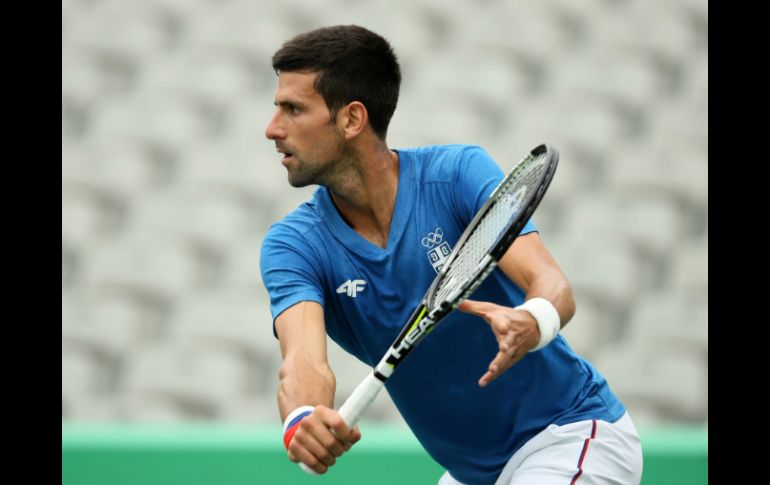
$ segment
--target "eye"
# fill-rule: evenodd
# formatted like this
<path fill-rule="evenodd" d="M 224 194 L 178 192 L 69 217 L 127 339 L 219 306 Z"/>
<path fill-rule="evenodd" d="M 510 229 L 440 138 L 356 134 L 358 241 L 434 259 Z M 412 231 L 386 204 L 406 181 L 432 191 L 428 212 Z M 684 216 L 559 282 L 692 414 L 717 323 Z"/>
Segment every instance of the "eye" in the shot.
<path fill-rule="evenodd" d="M 303 111 L 299 106 L 287 101 L 283 101 L 281 102 L 276 102 L 275 105 L 278 106 L 281 111 L 289 115 L 294 116 L 299 114 Z"/>
<path fill-rule="evenodd" d="M 301 112 L 300 108 L 293 104 L 289 103 L 285 103 L 284 105 L 284 109 L 290 114 L 295 115 L 299 114 Z"/>

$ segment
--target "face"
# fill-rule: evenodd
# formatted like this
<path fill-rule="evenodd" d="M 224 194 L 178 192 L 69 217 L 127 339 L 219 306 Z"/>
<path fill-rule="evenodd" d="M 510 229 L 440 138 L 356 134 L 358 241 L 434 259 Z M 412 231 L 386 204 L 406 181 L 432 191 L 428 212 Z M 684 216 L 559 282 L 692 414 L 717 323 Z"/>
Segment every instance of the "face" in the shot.
<path fill-rule="evenodd" d="M 321 95 L 314 89 L 315 73 L 290 72 L 282 72 L 279 76 L 278 88 L 275 94 L 275 104 L 277 108 L 268 125 L 265 134 L 267 138 L 275 142 L 277 151 L 283 155 L 281 162 L 287 169 L 289 182 L 292 186 L 301 187 L 313 184 L 328 185 L 329 179 L 333 174 L 336 163 L 342 156 L 344 145 L 344 139 L 335 122 L 331 121 L 331 115 Z"/>

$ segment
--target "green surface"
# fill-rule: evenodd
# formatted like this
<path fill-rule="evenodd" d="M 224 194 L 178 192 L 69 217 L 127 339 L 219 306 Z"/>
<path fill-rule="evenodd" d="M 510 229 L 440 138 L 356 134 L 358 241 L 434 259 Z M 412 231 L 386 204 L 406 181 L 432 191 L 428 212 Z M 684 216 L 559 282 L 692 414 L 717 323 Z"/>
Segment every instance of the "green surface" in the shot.
<path fill-rule="evenodd" d="M 91 425 L 62 423 L 62 485 L 123 485 L 284 484 L 435 484 L 444 470 L 426 454 L 407 428 L 365 423 L 361 425 L 365 438 L 328 473 L 319 477 L 308 476 L 286 458 L 282 444 L 280 426 L 206 424 L 160 425 Z M 706 428 L 640 429 L 645 457 L 643 485 L 700 485 L 708 482 L 708 432 Z"/>

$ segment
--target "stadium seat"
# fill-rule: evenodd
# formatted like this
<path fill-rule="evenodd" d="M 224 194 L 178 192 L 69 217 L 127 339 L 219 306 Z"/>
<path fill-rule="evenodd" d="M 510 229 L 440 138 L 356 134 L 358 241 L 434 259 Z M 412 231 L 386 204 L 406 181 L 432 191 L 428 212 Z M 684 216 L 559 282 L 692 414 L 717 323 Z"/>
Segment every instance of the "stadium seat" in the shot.
<path fill-rule="evenodd" d="M 614 312 L 622 311 L 643 286 L 639 278 L 641 267 L 632 250 L 622 240 L 609 236 L 594 238 L 590 243 L 584 238 L 575 240 L 565 239 L 556 241 L 550 245 L 550 251 L 556 259 L 575 290 L 588 294 L 599 304 Z"/>
<path fill-rule="evenodd" d="M 530 56 L 534 61 L 541 60 L 554 62 L 579 41 L 581 31 L 572 27 L 576 19 L 568 5 L 555 2 L 528 1 L 515 3 L 505 2 L 493 2 L 482 6 L 478 6 L 468 12 L 451 17 L 455 27 L 452 36 L 459 45 L 478 45 L 483 48 L 496 47 L 509 50 L 522 56 Z"/>
<path fill-rule="evenodd" d="M 89 50 L 82 49 L 65 42 L 62 47 L 62 99 L 77 105 L 93 108 L 108 91 L 106 75 L 100 65 L 98 56 Z"/>
<path fill-rule="evenodd" d="M 269 214 L 259 210 L 264 207 L 253 193 L 238 190 L 234 187 L 222 184 L 211 183 L 187 187 L 179 187 L 173 191 L 169 191 L 137 200 L 133 208 L 134 214 L 130 222 L 130 232 L 137 234 L 150 233 L 189 245 L 198 253 L 199 258 L 211 260 L 211 264 L 221 265 L 226 256 L 234 247 L 239 246 L 245 241 L 250 241 L 253 247 L 259 247 L 259 240 L 255 237 L 267 227 Z M 208 258 L 204 258 L 202 253 L 210 253 Z"/>
<path fill-rule="evenodd" d="M 78 253 L 76 248 L 63 239 L 62 240 L 62 288 L 73 286 L 77 281 L 78 269 Z"/>
<path fill-rule="evenodd" d="M 62 388 L 64 392 L 75 394 L 92 394 L 109 390 L 110 382 L 110 372 L 99 360 L 97 356 L 85 349 L 74 345 L 67 344 L 63 337 L 62 346 Z"/>
<path fill-rule="evenodd" d="M 595 361 L 595 366 L 607 379 L 613 391 L 617 393 L 620 399 L 643 400 L 652 404 L 668 416 L 681 420 L 680 422 L 701 423 L 707 419 L 708 409 L 708 370 L 699 356 L 691 353 L 665 351 L 661 346 L 646 343 L 639 346 L 627 344 L 604 348 Z"/>
<path fill-rule="evenodd" d="M 225 54 L 234 52 L 247 53 L 257 60 L 261 61 L 269 69 L 269 61 L 274 51 L 278 49 L 282 41 L 304 30 L 298 25 L 304 17 L 305 13 L 309 14 L 312 10 L 309 5 L 298 11 L 294 11 L 285 3 L 270 5 L 239 0 L 219 3 L 214 6 L 205 6 L 185 7 L 193 13 L 189 29 L 190 35 L 183 47 L 188 50 L 200 52 L 208 50 Z"/>
<path fill-rule="evenodd" d="M 708 294 L 708 244 L 707 240 L 700 240 L 689 243 L 680 245 L 676 250 L 673 258 L 673 272 L 670 282 L 673 287 L 699 297 L 705 298 Z"/>
<path fill-rule="evenodd" d="M 470 109 L 476 104 L 470 97 L 462 98 L 457 98 L 450 104 L 445 101 L 457 95 L 453 92 L 445 90 L 441 91 L 436 90 L 429 94 L 423 93 L 419 94 L 407 92 L 403 94 L 403 102 L 404 109 L 396 113 L 389 128 L 389 136 L 394 147 L 405 147 L 429 144 L 464 143 L 473 143 L 482 133 L 491 120 L 483 118 L 476 109 Z M 432 123 L 425 123 L 425 113 L 431 113 Z"/>
<path fill-rule="evenodd" d="M 708 354 L 708 304 L 705 293 L 701 298 L 694 297 L 683 292 L 674 290 L 669 290 L 645 295 L 636 302 L 629 320 L 629 340 L 642 344 L 647 343 L 666 348 L 674 352 L 690 351 L 699 353 L 706 361 Z"/>
<path fill-rule="evenodd" d="M 559 67 L 559 74 L 553 78 L 554 82 L 551 95 L 572 96 L 577 98 L 591 96 L 624 106 L 628 106 L 640 108 L 664 92 L 663 78 L 653 63 L 642 54 L 632 49 L 615 46 L 609 46 L 602 48 L 596 48 L 565 60 Z M 601 82 L 596 82 L 596 72 L 602 72 Z"/>
<path fill-rule="evenodd" d="M 700 113 L 705 121 L 705 127 L 708 128 L 708 56 L 706 52 L 689 61 L 690 62 L 684 70 L 686 78 L 683 81 L 683 95 L 686 96 L 687 107 L 693 109 L 695 113 Z"/>
<path fill-rule="evenodd" d="M 571 198 L 569 216 L 564 219 L 563 235 L 573 240 L 582 238 L 590 239 L 599 235 L 620 237 L 640 250 L 662 256 L 683 237 L 683 230 L 679 224 L 680 212 L 679 208 L 669 200 L 642 195 L 627 194 L 619 191 L 597 191 Z"/>
<path fill-rule="evenodd" d="M 251 140 L 233 137 L 222 143 L 192 144 L 184 153 L 184 172 L 178 181 L 185 186 L 228 186 L 233 189 L 250 195 L 264 205 L 269 205 L 273 199 L 285 194 L 287 185 L 286 178 L 286 169 L 280 163 L 280 155 L 276 150 L 275 143 L 262 137 L 273 113 L 272 109 L 260 109 L 260 119 L 249 117 L 247 121 L 245 115 L 233 122 L 241 125 L 240 129 L 250 131 Z"/>
<path fill-rule="evenodd" d="M 107 99 L 101 102 L 93 117 L 93 121 L 89 137 L 111 139 L 118 138 L 139 139 L 161 144 L 170 144 L 176 146 L 183 146 L 191 139 L 211 138 L 218 133 L 212 129 L 205 113 L 190 95 L 180 92 L 140 91 L 127 96 Z"/>
<path fill-rule="evenodd" d="M 694 211 L 705 210 L 708 190 L 708 167 L 705 159 L 699 159 L 700 154 L 678 150 L 670 150 L 664 145 L 660 145 L 627 147 L 613 154 L 614 163 L 608 166 L 608 181 L 610 186 L 617 190 L 632 193 L 668 197 L 682 205 L 684 209 Z"/>
<path fill-rule="evenodd" d="M 146 234 L 133 236 L 108 243 L 92 246 L 90 253 L 84 264 L 83 282 L 88 288 L 110 289 L 161 300 L 170 301 L 184 293 L 207 285 L 206 271 L 202 262 L 198 260 L 193 248 L 189 245 L 169 238 L 163 239 Z"/>
<path fill-rule="evenodd" d="M 253 387 L 253 369 L 248 366 L 238 356 L 228 352 L 209 347 L 184 344 L 165 343 L 143 346 L 134 350 L 126 365 L 120 390 L 135 395 L 164 397 L 207 417 L 216 417 L 228 401 L 249 392 Z"/>
<path fill-rule="evenodd" d="M 681 60 L 697 48 L 697 33 L 690 27 L 691 23 L 680 2 L 662 1 L 628 2 L 619 3 L 612 8 L 596 8 L 588 19 L 587 33 L 590 43 L 597 46 L 616 45 L 646 53 L 652 61 L 661 63 Z M 606 6 L 606 2 L 594 1 L 589 3 L 602 4 Z"/>
<path fill-rule="evenodd" d="M 611 320 L 612 315 L 601 305 L 597 303 L 588 295 L 575 291 L 574 296 L 577 308 L 574 316 L 560 332 L 575 352 L 591 361 L 599 351 L 612 340 L 612 333 L 610 327 L 618 323 Z"/>
<path fill-rule="evenodd" d="M 155 340 L 162 332 L 162 319 L 153 310 L 142 305 L 142 301 L 133 299 L 119 293 L 93 291 L 91 292 L 82 292 L 69 298 L 68 306 L 74 306 L 78 314 L 68 317 L 68 322 L 62 321 L 62 344 L 71 344 L 84 348 L 110 362 L 121 364 L 128 348 Z"/>
<path fill-rule="evenodd" d="M 231 400 L 224 404 L 219 419 L 228 423 L 275 424 L 280 424 L 281 422 L 277 401 L 277 386 L 274 382 L 269 391 L 257 396 L 244 396 Z"/>
<path fill-rule="evenodd" d="M 111 424 L 122 421 L 125 417 L 122 411 L 123 401 L 120 396 L 113 393 L 103 393 L 97 394 L 70 392 L 63 388 L 62 397 L 62 419 L 71 422 L 85 422 L 93 424 L 98 423 Z"/>
<path fill-rule="evenodd" d="M 111 0 L 96 3 L 88 9 L 81 10 L 76 23 L 77 28 L 71 29 L 71 35 L 68 39 L 71 44 L 81 49 L 95 49 L 124 54 L 135 59 L 150 59 L 156 56 L 163 56 L 174 48 L 178 41 L 181 10 L 171 9 L 159 2 L 142 1 L 130 6 L 123 2 Z"/>
<path fill-rule="evenodd" d="M 223 263 L 223 272 L 220 286 L 224 289 L 243 290 L 248 291 L 253 302 L 258 294 L 265 297 L 267 296 L 262 283 L 260 268 L 260 255 L 262 242 L 264 238 L 264 231 L 251 238 L 247 238 L 237 245 L 233 245 L 231 250 L 227 254 L 227 258 Z"/>
<path fill-rule="evenodd" d="M 240 291 L 229 293 L 211 293 L 182 302 L 169 323 L 169 338 L 177 342 L 182 342 L 212 345 L 218 344 L 246 357 L 256 364 L 267 365 L 281 358 L 277 339 L 273 335 L 271 314 L 262 297 L 258 299 L 257 291 L 252 292 Z M 274 380 L 275 375 L 269 377 Z"/>
<path fill-rule="evenodd" d="M 704 103 L 698 97 L 708 96 L 706 85 L 706 93 L 688 93 L 694 100 L 680 100 L 676 102 L 666 102 L 656 104 L 651 112 L 650 128 L 651 128 L 649 136 L 655 145 L 665 147 L 671 146 L 676 154 L 684 155 L 689 152 L 705 161 L 707 156 L 708 140 L 708 117 L 707 106 L 698 108 L 698 103 Z M 692 89 L 697 90 L 705 88 L 696 85 Z"/>
<path fill-rule="evenodd" d="M 628 135 L 630 129 L 624 117 L 624 112 L 605 97 L 591 96 L 584 93 L 563 93 L 556 92 L 537 102 L 520 103 L 519 109 L 511 110 L 510 115 L 513 119 L 511 123 L 515 128 L 514 136 L 527 145 L 546 141 L 557 146 L 571 146 L 595 155 L 607 152 L 611 144 L 622 142 Z M 585 176 L 592 177 L 600 177 L 602 172 L 589 171 Z M 564 162 L 574 162 L 571 158 Z"/>
<path fill-rule="evenodd" d="M 125 220 L 127 200 L 119 194 L 109 191 L 105 187 L 88 183 L 76 183 L 63 183 L 62 190 L 62 239 L 75 246 L 81 247 L 95 241 L 106 240 L 120 231 Z"/>
<path fill-rule="evenodd" d="M 519 97 L 533 90 L 537 80 L 536 73 L 517 62 L 517 59 L 498 50 L 489 50 L 485 56 L 479 57 L 477 50 L 463 47 L 459 45 L 455 49 L 444 51 L 429 59 L 427 63 L 420 67 L 421 74 L 411 88 L 416 92 L 424 95 L 430 92 L 446 93 L 444 100 L 467 96 L 477 101 L 477 106 L 486 111 L 486 115 L 501 105 L 501 101 L 509 100 L 512 96 Z M 468 93 L 468 85 L 484 86 L 484 88 Z"/>
<path fill-rule="evenodd" d="M 117 395 L 117 412 L 123 421 L 156 424 L 185 424 L 193 420 L 197 421 L 217 418 L 217 412 L 214 408 L 177 398 L 173 393 L 135 392 L 122 392 Z"/>

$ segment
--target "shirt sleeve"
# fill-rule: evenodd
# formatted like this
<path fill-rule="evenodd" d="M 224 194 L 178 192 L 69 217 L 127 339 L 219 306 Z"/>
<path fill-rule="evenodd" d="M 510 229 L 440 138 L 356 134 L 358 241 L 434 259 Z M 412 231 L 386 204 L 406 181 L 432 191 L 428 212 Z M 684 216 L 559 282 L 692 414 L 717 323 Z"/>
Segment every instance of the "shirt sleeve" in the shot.
<path fill-rule="evenodd" d="M 275 336 L 275 319 L 284 311 L 290 307 L 302 301 L 314 301 L 324 306 L 324 298 L 320 275 L 320 265 L 316 257 L 316 253 L 301 235 L 290 229 L 275 224 L 268 232 L 262 244 L 260 259 L 260 269 L 263 282 L 269 295 L 271 312 L 273 319 L 273 331 Z"/>
<path fill-rule="evenodd" d="M 476 146 L 466 146 L 459 152 L 459 159 L 453 185 L 455 188 L 454 192 L 456 209 L 463 224 L 467 226 L 503 178 L 504 174 L 498 165 L 483 148 Z M 531 218 L 525 225 L 520 233 L 522 235 L 538 230 Z"/>

